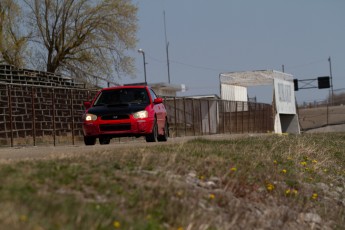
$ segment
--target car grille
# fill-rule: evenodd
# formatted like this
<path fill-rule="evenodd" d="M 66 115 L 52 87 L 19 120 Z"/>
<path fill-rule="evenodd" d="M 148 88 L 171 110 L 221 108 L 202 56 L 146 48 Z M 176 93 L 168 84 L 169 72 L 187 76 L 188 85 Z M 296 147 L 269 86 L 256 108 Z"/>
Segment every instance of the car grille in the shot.
<path fill-rule="evenodd" d="M 116 120 L 129 119 L 129 115 L 118 115 L 112 114 L 114 115 L 106 115 L 102 116 L 102 120 Z"/>
<path fill-rule="evenodd" d="M 130 123 L 127 123 L 123 124 L 108 124 L 100 125 L 100 130 L 103 131 L 124 131 L 129 130 L 131 129 L 131 125 Z"/>

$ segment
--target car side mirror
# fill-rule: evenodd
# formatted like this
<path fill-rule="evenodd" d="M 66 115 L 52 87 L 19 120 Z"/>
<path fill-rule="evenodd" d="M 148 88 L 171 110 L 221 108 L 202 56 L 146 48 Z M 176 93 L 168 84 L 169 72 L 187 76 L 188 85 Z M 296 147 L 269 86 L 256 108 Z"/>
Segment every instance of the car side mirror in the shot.
<path fill-rule="evenodd" d="M 91 102 L 87 101 L 86 101 L 84 102 L 83 103 L 83 104 L 85 108 L 85 109 L 89 109 L 91 106 Z"/>
<path fill-rule="evenodd" d="M 158 98 L 154 99 L 154 103 L 153 101 L 154 104 L 159 104 L 163 103 L 163 98 Z"/>

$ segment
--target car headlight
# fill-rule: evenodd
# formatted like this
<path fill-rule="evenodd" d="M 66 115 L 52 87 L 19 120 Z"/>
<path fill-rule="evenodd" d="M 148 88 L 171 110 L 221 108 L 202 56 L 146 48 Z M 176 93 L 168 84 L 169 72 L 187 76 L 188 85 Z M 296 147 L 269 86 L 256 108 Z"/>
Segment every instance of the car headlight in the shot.
<path fill-rule="evenodd" d="M 145 109 L 144 111 L 140 111 L 133 114 L 133 117 L 137 119 L 140 118 L 147 118 L 148 117 L 148 113 Z"/>
<path fill-rule="evenodd" d="M 86 120 L 84 121 L 93 121 L 97 120 L 97 116 L 93 114 L 86 114 L 84 119 Z"/>

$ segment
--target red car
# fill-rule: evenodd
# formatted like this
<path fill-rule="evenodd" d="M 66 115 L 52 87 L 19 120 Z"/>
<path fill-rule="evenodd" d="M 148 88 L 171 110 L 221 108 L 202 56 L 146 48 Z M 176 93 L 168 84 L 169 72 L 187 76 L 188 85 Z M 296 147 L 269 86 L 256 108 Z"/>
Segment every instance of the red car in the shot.
<path fill-rule="evenodd" d="M 105 88 L 100 90 L 92 102 L 83 102 L 86 110 L 83 116 L 83 125 L 84 141 L 85 145 L 95 145 L 97 137 L 100 144 L 109 144 L 111 139 L 115 137 L 134 136 L 136 137 L 145 136 L 147 142 L 167 141 L 169 135 L 167 113 L 162 98 L 158 98 L 152 89 L 147 86 L 121 86 L 117 87 Z"/>

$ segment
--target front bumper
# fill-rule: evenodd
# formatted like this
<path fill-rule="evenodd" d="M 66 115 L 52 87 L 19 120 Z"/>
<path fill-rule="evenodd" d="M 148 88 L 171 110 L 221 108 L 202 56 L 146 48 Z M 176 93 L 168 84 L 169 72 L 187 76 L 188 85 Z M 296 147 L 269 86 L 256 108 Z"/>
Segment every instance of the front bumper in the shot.
<path fill-rule="evenodd" d="M 134 119 L 123 121 L 104 121 L 100 120 L 92 121 L 84 121 L 83 126 L 83 130 L 84 136 L 92 136 L 96 137 L 101 136 L 108 136 L 112 137 L 121 136 L 139 136 L 149 134 L 152 132 L 153 125 L 154 123 L 154 119 L 147 118 L 143 119 Z"/>

